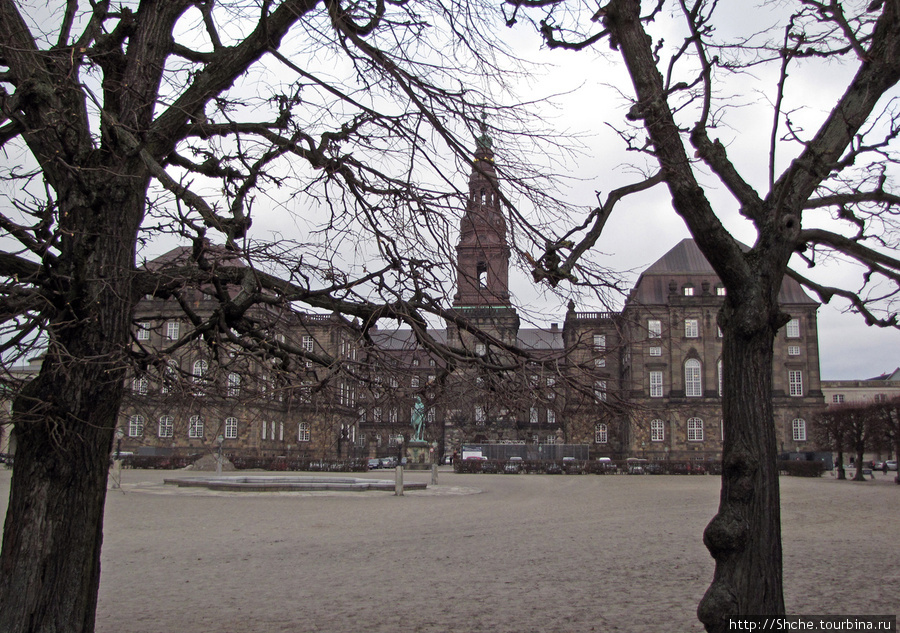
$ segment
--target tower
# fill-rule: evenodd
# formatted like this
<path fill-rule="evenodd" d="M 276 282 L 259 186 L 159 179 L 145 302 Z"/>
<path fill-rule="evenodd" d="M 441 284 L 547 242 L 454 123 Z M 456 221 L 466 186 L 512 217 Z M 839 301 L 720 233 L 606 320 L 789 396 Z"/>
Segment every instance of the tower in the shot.
<path fill-rule="evenodd" d="M 460 240 L 457 246 L 457 291 L 454 297 L 454 308 L 482 307 L 511 307 L 508 280 L 510 250 L 506 240 L 506 224 L 501 211 L 497 176 L 493 161 L 492 140 L 486 133 L 485 126 L 482 122 L 482 135 L 476 139 L 476 149 L 473 168 L 469 178 L 469 193 L 465 213 L 461 222 Z"/>
<path fill-rule="evenodd" d="M 515 344 L 518 334 L 519 318 L 511 303 L 509 288 L 509 267 L 510 249 L 507 242 L 507 227 L 502 213 L 491 138 L 487 135 L 486 124 L 481 122 L 481 136 L 477 137 L 473 168 L 469 177 L 469 189 L 465 212 L 461 221 L 459 241 L 457 245 L 457 276 L 453 307 L 455 312 L 483 331 L 509 344 Z M 459 334 L 451 327 L 458 342 L 472 344 L 471 340 L 464 342 L 458 338 Z"/>

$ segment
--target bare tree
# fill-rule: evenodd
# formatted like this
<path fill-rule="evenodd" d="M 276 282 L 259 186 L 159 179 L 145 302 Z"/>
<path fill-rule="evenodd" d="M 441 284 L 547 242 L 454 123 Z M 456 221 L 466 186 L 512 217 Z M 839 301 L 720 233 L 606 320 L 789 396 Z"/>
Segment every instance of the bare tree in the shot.
<path fill-rule="evenodd" d="M 796 278 L 825 302 L 840 296 L 871 325 L 898 327 L 896 302 L 900 278 L 900 261 L 897 257 L 897 202 L 892 178 L 900 120 L 891 92 L 900 78 L 900 1 L 767 3 L 759 8 L 740 7 L 743 16 L 784 18 L 775 29 L 727 38 L 749 20 L 726 15 L 723 3 L 700 0 L 655 1 L 613 0 L 599 8 L 561 0 L 506 0 L 509 24 L 526 19 L 531 11 L 548 48 L 576 50 L 605 45 L 618 53 L 631 79 L 634 97 L 619 133 L 629 150 L 649 156 L 654 167 L 645 181 L 612 192 L 583 228 L 561 236 L 538 261 L 536 275 L 553 283 L 572 278 L 577 260 L 594 244 L 614 206 L 630 193 L 664 181 L 677 212 L 727 289 L 727 297 L 718 319 L 724 333 L 724 420 L 723 481 L 719 512 L 705 530 L 704 541 L 716 561 L 715 576 L 697 611 L 709 631 L 726 631 L 728 615 L 784 613 L 779 493 L 772 402 L 773 340 L 791 316 L 780 310 L 777 297 L 786 274 Z M 807 68 L 816 73 L 819 59 L 856 69 L 823 117 L 801 123 L 804 100 L 793 104 L 786 86 Z M 769 149 L 754 163 L 745 155 L 729 153 L 731 130 L 741 128 L 741 107 L 755 102 L 745 91 L 754 77 L 762 78 L 761 93 L 768 95 Z M 823 282 L 789 267 L 789 263 L 813 265 L 830 257 L 855 265 L 861 274 L 846 286 Z M 726 228 L 727 206 L 735 207 L 756 235 L 748 249 Z M 714 201 L 713 187 L 723 187 L 732 197 L 731 204 Z"/>
<path fill-rule="evenodd" d="M 298 304 L 357 317 L 361 338 L 382 318 L 407 324 L 432 350 L 439 347 L 427 334 L 425 315 L 448 316 L 441 303 L 453 258 L 448 239 L 462 206 L 450 183 L 460 164 L 473 165 L 467 148 L 486 108 L 507 129 L 516 128 L 514 110 L 493 108 L 493 94 L 518 68 L 504 63 L 485 21 L 497 7 L 485 2 L 296 0 L 91 2 L 28 3 L 0 0 L 0 141 L 4 150 L 0 308 L 3 361 L 40 350 L 44 357 L 40 374 L 16 391 L 12 410 L 18 449 L 0 556 L 0 631 L 92 631 L 100 572 L 101 529 L 110 452 L 127 376 L 165 369 L 166 355 L 199 341 L 214 350 L 240 349 L 259 361 L 289 369 L 293 358 L 346 372 L 340 360 L 271 336 L 271 322 Z M 173 301 L 192 325 L 166 348 L 152 351 L 133 344 L 135 305 L 145 295 Z M 137 252 L 162 234 L 194 244 L 189 258 L 161 269 L 141 265 Z M 218 308 L 202 314 L 188 300 L 187 288 L 202 288 L 218 301 Z M 523 195 L 539 193 L 540 179 L 521 179 Z M 288 242 L 278 232 L 289 222 L 302 237 Z M 253 241 L 249 229 L 253 222 L 270 231 Z M 520 141 L 529 142 L 534 126 L 519 125 Z"/>

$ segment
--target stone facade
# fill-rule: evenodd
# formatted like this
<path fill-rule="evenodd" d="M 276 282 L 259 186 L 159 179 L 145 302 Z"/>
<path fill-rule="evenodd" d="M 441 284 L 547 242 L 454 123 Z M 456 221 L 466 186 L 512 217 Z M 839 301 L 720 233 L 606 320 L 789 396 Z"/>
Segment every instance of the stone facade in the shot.
<path fill-rule="evenodd" d="M 214 451 L 219 435 L 228 454 L 319 458 L 408 454 L 424 459 L 432 447 L 438 456 L 457 452 L 466 443 L 588 444 L 592 457 L 710 460 L 720 457 L 723 426 L 721 407 L 721 339 L 715 319 L 725 296 L 721 283 L 692 240 L 683 240 L 643 273 L 619 312 L 580 312 L 570 303 L 562 327 L 522 328 L 509 293 L 509 249 L 489 137 L 478 140 L 458 246 L 456 291 L 445 329 L 428 331 L 436 343 L 449 347 L 450 355 L 433 355 L 417 343 L 411 331 L 370 329 L 371 344 L 362 339 L 355 324 L 335 315 L 260 313 L 260 318 L 284 347 L 307 356 L 289 372 L 277 371 L 271 362 L 233 358 L 220 348 L 214 358 L 208 346 L 193 342 L 173 352 L 167 367 L 149 369 L 134 381 L 122 412 L 123 450 L 184 454 Z M 784 452 L 811 450 L 813 414 L 824 406 L 819 370 L 816 305 L 794 281 L 787 279 L 779 299 L 793 319 L 776 340 L 773 393 L 779 441 Z M 145 299 L 138 308 L 135 346 L 163 350 L 189 329 L 180 303 L 175 300 Z M 197 314 L 207 314 L 218 305 L 200 289 L 180 297 Z M 176 390 L 166 382 L 166 371 L 190 378 Z M 187 254 L 178 248 L 152 265 L 165 265 Z M 404 449 L 417 434 L 420 439 L 411 451 Z"/>

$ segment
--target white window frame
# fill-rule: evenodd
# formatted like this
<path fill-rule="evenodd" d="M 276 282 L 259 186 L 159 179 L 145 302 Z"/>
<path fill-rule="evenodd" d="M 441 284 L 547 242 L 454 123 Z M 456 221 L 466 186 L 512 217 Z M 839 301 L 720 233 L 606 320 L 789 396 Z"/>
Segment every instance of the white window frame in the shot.
<path fill-rule="evenodd" d="M 149 392 L 149 380 L 145 377 L 141 377 L 139 378 L 134 378 L 132 381 L 132 393 L 139 395 L 147 395 Z"/>
<path fill-rule="evenodd" d="M 683 287 L 683 296 L 694 296 L 695 294 L 695 287 L 692 285 L 688 284 Z"/>
<path fill-rule="evenodd" d="M 551 424 L 556 424 L 556 412 L 552 409 L 547 409 L 547 423 L 553 425 Z"/>
<path fill-rule="evenodd" d="M 649 396 L 652 398 L 663 398 L 663 371 L 653 370 L 649 372 Z"/>
<path fill-rule="evenodd" d="M 159 418 L 158 427 L 158 438 L 172 438 L 174 435 L 174 418 L 168 415 L 164 415 Z"/>
<path fill-rule="evenodd" d="M 166 323 L 166 340 L 178 340 L 180 332 L 180 322 L 176 320 L 171 320 Z"/>
<path fill-rule="evenodd" d="M 844 394 L 833 394 L 832 398 L 832 402 L 838 404 L 843 403 L 845 402 L 845 398 Z"/>
<path fill-rule="evenodd" d="M 685 386 L 685 397 L 701 397 L 703 393 L 702 390 L 702 367 L 700 361 L 695 359 L 689 359 L 684 363 Z"/>
<path fill-rule="evenodd" d="M 702 419 L 697 417 L 688 418 L 686 425 L 687 435 L 687 441 L 692 442 L 700 442 L 704 441 L 704 424 Z"/>
<path fill-rule="evenodd" d="M 800 356 L 801 354 L 801 349 L 799 345 L 789 345 L 788 348 L 788 355 L 791 356 Z"/>
<path fill-rule="evenodd" d="M 137 327 L 136 336 L 137 340 L 145 341 L 150 339 L 150 322 L 138 322 Z"/>
<path fill-rule="evenodd" d="M 789 370 L 788 373 L 789 391 L 789 395 L 793 397 L 803 397 L 803 381 L 802 370 Z"/>
<path fill-rule="evenodd" d="M 647 323 L 648 334 L 648 338 L 652 339 L 661 338 L 662 336 L 662 330 L 661 321 L 657 319 L 650 319 Z"/>
<path fill-rule="evenodd" d="M 537 424 L 539 421 L 539 411 L 537 407 L 531 407 L 529 411 L 529 422 L 532 424 Z"/>
<path fill-rule="evenodd" d="M 144 430 L 144 417 L 138 414 L 134 414 L 129 417 L 128 426 L 128 436 L 133 438 L 136 437 L 142 437 Z"/>
<path fill-rule="evenodd" d="M 228 373 L 227 382 L 227 395 L 230 397 L 239 397 L 241 388 L 241 378 L 240 374 L 234 372 Z"/>
<path fill-rule="evenodd" d="M 651 441 L 654 442 L 661 442 L 665 441 L 665 424 L 663 420 L 659 419 L 655 419 L 650 421 Z"/>
<path fill-rule="evenodd" d="M 224 430 L 223 437 L 226 439 L 237 439 L 238 435 L 238 419 L 235 417 L 227 417 L 224 422 Z"/>
<path fill-rule="evenodd" d="M 300 422 L 298 425 L 298 442 L 310 442 L 311 438 L 311 424 L 307 422 Z"/>
<path fill-rule="evenodd" d="M 594 439 L 596 444 L 608 444 L 608 427 L 606 423 L 595 424 L 595 437 Z"/>
<path fill-rule="evenodd" d="M 649 349 L 649 356 L 654 357 L 661 357 L 662 355 L 662 348 L 659 346 L 651 346 Z"/>
<path fill-rule="evenodd" d="M 205 432 L 203 418 L 199 415 L 190 416 L 188 430 L 188 437 L 192 439 L 200 439 L 205 437 Z"/>
<path fill-rule="evenodd" d="M 486 422 L 486 418 L 485 409 L 482 405 L 475 405 L 474 410 L 474 419 L 476 424 L 482 425 Z"/>
<path fill-rule="evenodd" d="M 800 320 L 797 318 L 793 318 L 787 323 L 786 328 L 786 338 L 800 338 Z"/>
<path fill-rule="evenodd" d="M 607 380 L 595 380 L 594 383 L 594 393 L 595 401 L 600 402 L 607 402 Z"/>
<path fill-rule="evenodd" d="M 803 442 L 807 441 L 807 432 L 806 421 L 801 418 L 795 418 L 792 422 L 792 439 L 796 442 Z"/>
<path fill-rule="evenodd" d="M 601 352 L 601 353 L 606 351 L 606 334 L 593 334 L 593 350 L 596 352 Z"/>
<path fill-rule="evenodd" d="M 699 338 L 699 319 L 692 318 L 684 320 L 685 332 L 685 338 Z"/>

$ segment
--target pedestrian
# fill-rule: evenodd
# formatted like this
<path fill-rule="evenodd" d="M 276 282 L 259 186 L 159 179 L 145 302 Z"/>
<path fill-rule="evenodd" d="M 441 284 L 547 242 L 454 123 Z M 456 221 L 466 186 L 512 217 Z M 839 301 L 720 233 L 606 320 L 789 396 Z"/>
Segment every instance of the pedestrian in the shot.
<path fill-rule="evenodd" d="M 887 463 L 888 462 L 884 461 L 882 463 L 882 470 L 884 475 L 887 475 L 888 470 Z"/>

